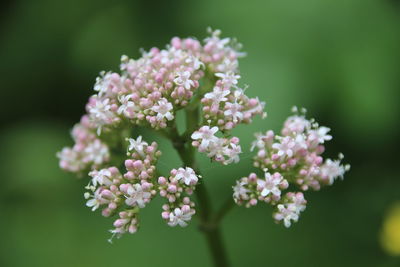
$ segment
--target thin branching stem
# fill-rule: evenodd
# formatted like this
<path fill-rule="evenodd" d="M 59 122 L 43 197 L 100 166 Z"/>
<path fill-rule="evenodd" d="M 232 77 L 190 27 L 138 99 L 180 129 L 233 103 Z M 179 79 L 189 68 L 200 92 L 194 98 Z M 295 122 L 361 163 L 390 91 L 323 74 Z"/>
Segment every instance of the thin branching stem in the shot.
<path fill-rule="evenodd" d="M 219 223 L 227 210 L 221 211 L 213 215 L 213 210 L 210 196 L 204 183 L 200 182 L 197 186 L 195 191 L 198 202 L 198 206 L 197 210 L 200 220 L 199 228 L 206 237 L 207 243 L 213 259 L 214 266 L 219 267 L 228 267 L 229 265 L 219 226 Z M 177 131 L 176 127 L 172 127 L 166 135 L 171 141 L 173 146 L 178 153 L 184 165 L 193 168 L 197 174 L 201 175 L 198 165 L 195 158 L 195 152 L 194 148 L 190 143 L 190 139 L 185 135 L 180 136 Z M 186 132 L 191 133 L 197 129 L 199 120 L 199 112 L 198 108 L 186 110 Z"/>

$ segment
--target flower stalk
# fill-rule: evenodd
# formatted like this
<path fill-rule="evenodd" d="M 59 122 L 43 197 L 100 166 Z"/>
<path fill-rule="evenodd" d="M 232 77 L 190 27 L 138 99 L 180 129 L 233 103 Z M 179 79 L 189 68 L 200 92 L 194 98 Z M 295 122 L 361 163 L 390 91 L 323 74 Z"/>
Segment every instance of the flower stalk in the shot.
<path fill-rule="evenodd" d="M 209 249 L 213 259 L 214 265 L 220 267 L 225 267 L 229 266 L 226 252 L 222 238 L 219 224 L 225 212 L 216 213 L 214 216 L 210 198 L 205 184 L 201 182 L 197 185 L 195 193 L 197 198 L 199 207 L 197 209 L 200 220 L 199 230 L 205 235 Z M 177 151 L 184 165 L 192 168 L 198 174 L 200 174 L 199 166 L 196 161 L 194 148 L 191 145 L 189 139 L 184 139 L 178 135 L 172 135 L 171 141 L 174 147 Z M 199 112 L 198 108 L 191 110 L 186 110 L 186 122 L 187 132 L 192 132 L 198 128 Z M 230 198 L 230 203 L 234 203 L 231 197 Z"/>

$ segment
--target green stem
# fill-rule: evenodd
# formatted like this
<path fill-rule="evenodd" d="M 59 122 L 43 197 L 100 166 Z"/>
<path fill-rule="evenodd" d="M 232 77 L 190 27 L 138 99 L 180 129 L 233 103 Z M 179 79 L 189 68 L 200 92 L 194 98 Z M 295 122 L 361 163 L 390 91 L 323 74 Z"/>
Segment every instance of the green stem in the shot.
<path fill-rule="evenodd" d="M 209 194 L 203 182 L 200 182 L 197 186 L 195 191 L 199 206 L 197 210 L 199 215 L 200 221 L 199 229 L 204 233 L 214 262 L 214 266 L 219 267 L 228 267 L 229 265 L 222 238 L 219 226 L 219 222 L 225 213 L 218 213 L 213 217 L 213 211 Z M 174 147 L 177 151 L 184 165 L 193 168 L 196 173 L 200 175 L 200 171 L 195 158 L 195 152 L 194 148 L 190 143 L 190 136 L 185 135 L 181 136 L 177 132 L 176 127 L 172 127 L 172 129 L 167 133 Z M 198 129 L 199 113 L 198 108 L 190 110 L 186 110 L 186 132 L 191 133 Z M 218 218 L 218 220 L 214 220 L 213 218 Z"/>

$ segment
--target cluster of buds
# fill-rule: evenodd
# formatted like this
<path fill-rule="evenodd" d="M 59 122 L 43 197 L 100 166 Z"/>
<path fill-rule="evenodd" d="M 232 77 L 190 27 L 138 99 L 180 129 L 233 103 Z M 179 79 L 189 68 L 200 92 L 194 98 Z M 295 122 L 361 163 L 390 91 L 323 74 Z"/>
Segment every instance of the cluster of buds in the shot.
<path fill-rule="evenodd" d="M 201 101 L 203 108 L 204 118 L 209 124 L 218 126 L 221 131 L 228 131 L 232 129 L 240 123 L 250 123 L 253 117 L 258 114 L 264 117 L 266 116 L 264 109 L 264 102 L 260 102 L 257 98 L 250 98 L 244 94 L 244 90 L 236 86 L 237 80 L 240 76 L 228 72 L 227 74 L 221 73 L 217 73 L 216 76 L 221 78 L 221 80 L 217 80 L 216 85 L 213 89 L 213 91 L 205 94 Z"/>
<path fill-rule="evenodd" d="M 188 105 L 195 94 L 204 105 L 204 121 L 209 124 L 217 125 L 223 130 L 230 130 L 240 122 L 248 123 L 255 114 L 263 114 L 263 103 L 256 98 L 249 98 L 244 94 L 244 90 L 238 87 L 238 58 L 244 54 L 238 51 L 239 45 L 229 38 L 219 39 L 220 31 L 214 31 L 209 38 L 204 39 L 204 46 L 198 40 L 191 38 L 181 39 L 175 36 L 164 50 L 153 48 L 148 52 L 143 52 L 143 56 L 137 60 L 131 59 L 124 55 L 121 59 L 120 73 L 108 72 L 102 72 L 96 81 L 94 89 L 97 93 L 90 98 L 86 108 L 92 122 L 99 135 L 103 128 L 110 129 L 125 119 L 137 125 L 149 125 L 155 129 L 166 128 L 169 122 L 175 118 L 175 112 L 179 109 Z M 197 92 L 200 85 L 199 81 L 205 74 L 205 70 L 209 78 L 212 92 Z"/>
<path fill-rule="evenodd" d="M 115 236 L 119 237 L 126 233 L 130 233 L 131 234 L 136 233 L 137 230 L 139 225 L 138 223 L 137 214 L 137 209 L 132 209 L 134 210 L 128 210 L 119 212 L 119 217 L 118 219 L 114 221 L 113 226 L 116 228 L 109 231 L 114 235 L 107 241 L 112 242 L 112 238 Z"/>
<path fill-rule="evenodd" d="M 91 125 L 88 116 L 83 116 L 80 123 L 75 125 L 71 133 L 73 139 L 76 142 L 72 148 L 66 147 L 56 154 L 60 160 L 59 164 L 62 169 L 79 174 L 83 172 L 97 167 L 109 161 L 110 155 L 108 146 L 99 139 L 96 136 L 91 129 Z"/>
<path fill-rule="evenodd" d="M 79 173 L 98 167 L 109 160 L 108 146 L 96 136 L 101 136 L 102 132 L 109 132 L 115 130 L 120 130 L 119 125 L 125 126 L 131 124 L 141 126 L 149 126 L 155 129 L 165 128 L 174 122 L 176 111 L 183 108 L 189 104 L 193 106 L 202 105 L 203 114 L 200 126 L 208 126 L 218 130 L 221 136 L 207 148 L 203 144 L 198 151 L 205 152 L 211 158 L 224 164 L 238 162 L 241 150 L 238 138 L 227 138 L 230 130 L 240 123 L 249 123 L 255 115 L 259 114 L 265 117 L 264 102 L 260 102 L 257 98 L 250 98 L 244 94 L 245 89 L 238 87 L 239 72 L 237 59 L 245 55 L 240 51 L 241 45 L 231 38 L 220 38 L 221 31 L 210 31 L 210 37 L 206 38 L 203 43 L 193 38 L 182 38 L 174 37 L 165 49 L 152 48 L 136 61 L 125 56 L 121 57 L 120 73 L 103 71 L 97 79 L 94 88 L 95 94 L 90 97 L 86 107 L 87 114 L 83 116 L 79 127 L 83 127 L 87 134 L 86 140 L 81 141 L 74 137 L 77 146 L 73 148 L 65 148 L 59 155 L 61 168 L 71 172 Z M 204 77 L 204 86 L 199 89 L 200 81 Z"/>
<path fill-rule="evenodd" d="M 298 222 L 300 212 L 304 211 L 306 207 L 307 202 L 304 198 L 303 192 L 288 192 L 283 198 L 281 202 L 276 206 L 276 210 L 274 214 L 273 213 L 273 218 L 278 222 L 283 221 L 285 227 L 290 227 L 292 222 Z"/>
<path fill-rule="evenodd" d="M 289 192 L 281 199 L 281 190 L 288 188 L 289 184 L 293 184 L 303 191 L 307 191 L 308 189 L 319 190 L 322 185 L 330 185 L 339 177 L 343 178 L 344 173 L 349 170 L 350 166 L 341 164 L 342 155 L 341 153 L 338 160 L 323 159 L 321 155 L 325 149 L 323 144 L 327 141 L 331 140 L 332 136 L 328 135 L 330 129 L 324 126 L 320 126 L 313 120 L 306 120 L 304 108 L 300 113 L 296 107 L 293 108 L 294 115 L 289 117 L 285 122 L 280 136 L 273 133 L 273 131 L 268 131 L 264 134 L 256 133 L 256 139 L 252 144 L 251 150 L 257 148 L 258 152 L 254 159 L 254 166 L 265 171 L 265 179 L 258 178 L 256 174 L 252 173 L 247 177 L 241 178 L 234 187 L 234 192 L 233 196 L 236 203 L 248 207 L 256 205 L 260 201 L 264 201 L 276 207 L 276 211 L 273 216 L 277 222 L 283 221 L 285 226 L 289 227 L 292 221 L 297 221 L 299 217 L 300 212 L 304 210 L 306 202 L 302 192 Z M 275 173 L 271 175 L 268 171 Z"/>
<path fill-rule="evenodd" d="M 92 178 L 86 188 L 89 192 L 84 193 L 85 198 L 89 200 L 86 203 L 87 206 L 92 208 L 93 212 L 101 206 L 103 206 L 102 213 L 103 216 L 107 217 L 113 214 L 116 210 L 123 202 L 123 195 L 121 191 L 120 193 L 119 186 L 123 180 L 123 178 L 118 168 L 114 167 L 110 167 L 104 169 L 91 171 L 89 174 Z"/>
<path fill-rule="evenodd" d="M 301 190 L 305 191 L 309 189 L 318 190 L 324 185 L 331 185 L 337 177 L 343 178 L 344 173 L 349 169 L 349 165 L 342 165 L 343 154 L 339 154 L 339 160 L 326 159 L 325 162 L 321 154 L 325 151 L 324 143 L 332 139 L 332 136 L 327 133 L 331 130 L 326 127 L 317 125 L 319 124 L 312 119 L 308 121 L 305 117 L 305 109 L 300 114 L 295 106 L 293 110 L 295 114 L 287 119 L 281 132 L 282 136 L 276 135 L 270 130 L 265 134 L 256 134 L 257 140 L 253 142 L 252 149 L 257 148 L 258 152 L 254 159 L 254 167 L 267 168 L 272 170 L 281 172 L 283 174 L 290 173 L 290 177 L 287 177 L 288 181 L 299 186 Z"/>
<path fill-rule="evenodd" d="M 126 172 L 122 175 L 116 166 L 99 170 L 93 170 L 89 174 L 92 178 L 86 188 L 90 191 L 85 193 L 85 198 L 88 199 L 86 204 L 94 211 L 101 206 L 103 216 L 108 217 L 118 213 L 119 217 L 115 220 L 113 224 L 115 228 L 109 231 L 118 238 L 125 233 L 135 233 L 139 226 L 139 211 L 149 203 L 158 192 L 163 197 L 167 198 L 168 204 L 163 205 L 162 219 L 165 219 L 170 226 L 186 226 L 188 222 L 195 213 L 194 204 L 189 197 L 193 192 L 200 176 L 196 175 L 193 169 L 188 167 L 171 170 L 169 179 L 162 176 L 157 178 L 156 165 L 161 153 L 158 149 L 158 144 L 154 142 L 149 145 L 140 135 L 137 139 L 130 138 L 125 139 L 129 142 L 127 149 L 127 155 L 130 159 L 125 160 Z"/>
<path fill-rule="evenodd" d="M 198 148 L 199 152 L 205 153 L 210 158 L 225 165 L 233 162 L 236 163 L 239 161 L 239 154 L 242 152 L 238 137 L 226 138 L 220 138 L 214 135 L 218 132 L 218 127 L 215 126 L 211 128 L 208 126 L 202 126 L 199 130 L 194 132 L 191 136 L 193 140 L 192 145 L 197 148 Z"/>
<path fill-rule="evenodd" d="M 151 183 L 154 179 L 156 174 L 156 164 L 158 160 L 161 155 L 161 151 L 158 150 L 158 146 L 156 142 L 151 143 L 150 145 L 146 142 L 142 140 L 142 136 L 140 136 L 136 139 L 130 138 L 126 140 L 130 142 L 129 143 L 127 155 L 132 158 L 125 161 L 125 166 L 128 172 L 123 175 L 128 180 L 134 182 L 139 182 L 143 184 Z"/>
<path fill-rule="evenodd" d="M 237 125 L 241 123 L 250 123 L 255 115 L 262 115 L 263 118 L 267 116 L 264 110 L 265 103 L 258 100 L 258 98 L 250 98 L 244 93 L 245 89 L 238 87 L 238 81 L 241 77 L 238 70 L 238 58 L 245 54 L 239 52 L 241 45 L 234 40 L 229 38 L 219 39 L 220 31 L 214 31 L 210 37 L 205 39 L 204 51 L 206 55 L 203 59 L 205 63 L 213 73 L 215 82 L 212 83 L 211 91 L 205 93 L 201 100 L 203 115 L 203 126 L 192 135 L 193 145 L 212 159 L 225 165 L 230 163 L 239 161 L 239 153 L 241 153 L 241 148 L 237 137 L 229 139 L 224 137 L 216 137 L 215 134 L 219 131 L 224 134 L 230 131 Z"/>
<path fill-rule="evenodd" d="M 163 205 L 163 210 L 161 214 L 162 218 L 171 226 L 179 225 L 185 227 L 195 213 L 194 204 L 189 197 L 194 191 L 200 177 L 196 174 L 192 168 L 187 167 L 185 168 L 174 169 L 170 171 L 170 176 L 166 178 L 162 176 L 158 178 L 160 196 L 167 199 L 168 203 Z"/>
<path fill-rule="evenodd" d="M 144 208 L 157 193 L 157 189 L 154 185 L 156 180 L 156 173 L 155 166 L 161 153 L 157 148 L 157 144 L 154 142 L 150 145 L 139 136 L 137 139 L 128 138 L 129 143 L 127 155 L 132 158 L 125 160 L 126 173 L 122 175 L 116 166 L 99 170 L 92 170 L 89 174 L 92 178 L 86 189 L 90 191 L 85 193 L 85 198 L 88 199 L 87 206 L 92 208 L 93 211 L 102 206 L 102 215 L 108 217 L 114 215 L 117 211 L 120 217 L 114 221 L 114 229 L 110 231 L 119 238 L 124 233 L 135 233 L 139 225 L 138 217 L 139 209 Z"/>
<path fill-rule="evenodd" d="M 248 177 L 244 177 L 237 181 L 234 187 L 234 194 L 233 196 L 236 203 L 240 205 L 244 205 L 248 207 L 254 206 L 260 201 L 272 204 L 276 204 L 281 198 L 281 190 L 285 190 L 289 185 L 287 181 L 280 173 L 276 172 L 272 175 L 265 169 L 265 178 L 258 178 L 255 173 L 251 173 Z"/>

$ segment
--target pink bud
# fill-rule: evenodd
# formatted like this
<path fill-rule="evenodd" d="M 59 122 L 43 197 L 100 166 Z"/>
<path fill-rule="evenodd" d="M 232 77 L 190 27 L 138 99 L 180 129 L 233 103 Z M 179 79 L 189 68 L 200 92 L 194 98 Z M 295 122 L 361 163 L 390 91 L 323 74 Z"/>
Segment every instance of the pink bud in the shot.
<path fill-rule="evenodd" d="M 239 144 L 240 140 L 238 137 L 232 137 L 230 141 L 234 144 L 237 145 Z"/>
<path fill-rule="evenodd" d="M 111 167 L 107 169 L 112 173 L 110 174 L 115 175 L 119 173 L 119 170 L 115 167 Z"/>
<path fill-rule="evenodd" d="M 233 122 L 227 122 L 225 126 L 226 129 L 229 130 L 233 128 L 234 124 Z"/>
<path fill-rule="evenodd" d="M 167 180 L 166 179 L 166 178 L 162 176 L 158 178 L 158 183 L 161 185 L 165 185 Z"/>
<path fill-rule="evenodd" d="M 133 160 L 129 159 L 125 161 L 125 165 L 127 169 L 132 168 L 133 168 L 134 164 L 133 166 Z"/>
<path fill-rule="evenodd" d="M 271 157 L 271 159 L 275 161 L 279 159 L 280 158 L 278 154 L 273 154 Z"/>
<path fill-rule="evenodd" d="M 167 190 L 172 193 L 175 193 L 177 191 L 177 187 L 174 185 L 169 185 Z"/>
<path fill-rule="evenodd" d="M 139 88 L 143 86 L 143 81 L 140 79 L 135 79 L 134 83 L 137 88 Z"/>
<path fill-rule="evenodd" d="M 169 215 L 170 213 L 165 211 L 161 213 L 162 218 L 166 220 L 169 219 Z"/>
<path fill-rule="evenodd" d="M 127 219 L 118 219 L 114 222 L 113 226 L 114 224 L 114 227 L 119 228 L 125 225 L 127 221 L 125 220 Z"/>
<path fill-rule="evenodd" d="M 103 209 L 102 212 L 102 216 L 107 217 L 109 217 L 111 214 L 111 210 L 107 208 L 105 209 Z"/>
<path fill-rule="evenodd" d="M 134 173 L 132 171 L 128 171 L 128 172 L 124 174 L 124 177 L 129 180 L 136 178 L 135 177 Z"/>
<path fill-rule="evenodd" d="M 128 192 L 127 191 L 129 187 L 129 184 L 121 184 L 120 186 L 120 190 L 124 192 Z"/>
<path fill-rule="evenodd" d="M 140 169 L 144 166 L 143 165 L 141 160 L 137 160 L 132 163 L 132 167 L 135 169 Z"/>
<path fill-rule="evenodd" d="M 257 179 L 257 175 L 255 173 L 251 173 L 249 176 L 249 181 L 252 182 L 256 181 Z"/>
<path fill-rule="evenodd" d="M 140 176 L 142 179 L 146 179 L 150 177 L 149 176 L 147 172 L 146 171 L 142 171 L 140 174 Z"/>
<path fill-rule="evenodd" d="M 323 162 L 323 158 L 319 156 L 320 157 L 316 157 L 314 163 L 315 161 L 315 164 L 319 165 Z"/>
<path fill-rule="evenodd" d="M 190 198 L 188 197 L 184 197 L 183 199 L 183 203 L 188 205 L 189 203 L 190 205 Z"/>
<path fill-rule="evenodd" d="M 114 82 L 119 82 L 120 78 L 119 74 L 117 73 L 112 73 L 111 76 L 111 80 Z"/>
<path fill-rule="evenodd" d="M 306 176 L 308 172 L 304 169 L 301 169 L 299 173 L 301 176 Z"/>
<path fill-rule="evenodd" d="M 128 229 L 129 233 L 133 234 L 134 233 L 137 231 L 137 227 L 134 225 L 130 225 Z"/>
<path fill-rule="evenodd" d="M 190 206 L 188 205 L 183 205 L 181 209 L 182 211 L 182 212 L 186 213 L 190 212 Z"/>
<path fill-rule="evenodd" d="M 251 199 L 249 202 L 250 205 L 255 206 L 257 203 L 257 199 Z"/>
<path fill-rule="evenodd" d="M 258 104 L 258 100 L 254 98 L 251 98 L 248 103 L 249 103 L 249 105 L 253 107 L 257 105 Z"/>

